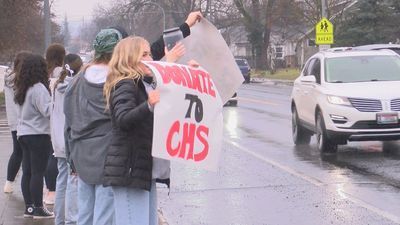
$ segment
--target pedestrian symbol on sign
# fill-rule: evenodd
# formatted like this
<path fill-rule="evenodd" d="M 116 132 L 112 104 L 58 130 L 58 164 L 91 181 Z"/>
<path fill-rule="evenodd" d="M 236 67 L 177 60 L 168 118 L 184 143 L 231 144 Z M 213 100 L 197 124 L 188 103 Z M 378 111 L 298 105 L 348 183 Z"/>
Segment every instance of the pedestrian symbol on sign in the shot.
<path fill-rule="evenodd" d="M 318 46 L 319 45 L 333 44 L 333 39 L 334 41 L 333 34 L 333 25 L 330 21 L 325 18 L 323 18 L 316 24 L 315 28 L 316 36 L 315 42 Z"/>

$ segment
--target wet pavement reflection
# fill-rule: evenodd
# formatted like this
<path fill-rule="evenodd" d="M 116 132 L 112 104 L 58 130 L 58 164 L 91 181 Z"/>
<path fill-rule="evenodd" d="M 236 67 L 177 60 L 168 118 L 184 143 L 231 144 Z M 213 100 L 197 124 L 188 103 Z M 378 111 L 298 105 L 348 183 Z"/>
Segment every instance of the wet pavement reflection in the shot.
<path fill-rule="evenodd" d="M 400 204 L 400 172 L 399 143 L 395 142 L 388 145 L 391 151 L 382 152 L 382 142 L 357 142 L 339 147 L 337 154 L 322 154 L 317 150 L 314 137 L 310 145 L 295 147 L 291 141 L 290 87 L 244 85 L 238 93 L 238 107 L 224 107 L 224 142 L 220 170 L 216 173 L 210 173 L 174 164 L 173 170 L 187 171 L 176 175 L 170 201 L 163 202 L 164 207 L 172 207 L 167 212 L 173 222 L 185 224 L 357 224 L 400 224 Z M 183 203 L 184 207 L 178 209 L 175 203 Z M 221 210 L 220 214 L 216 213 L 216 209 Z M 195 207 L 190 203 L 196 203 Z"/>

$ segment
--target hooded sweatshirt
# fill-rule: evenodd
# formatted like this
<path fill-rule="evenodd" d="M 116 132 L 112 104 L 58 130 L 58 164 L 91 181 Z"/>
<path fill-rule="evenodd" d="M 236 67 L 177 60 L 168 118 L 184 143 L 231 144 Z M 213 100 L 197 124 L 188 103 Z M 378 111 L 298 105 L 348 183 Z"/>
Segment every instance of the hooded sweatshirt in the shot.
<path fill-rule="evenodd" d="M 105 110 L 105 100 L 103 96 L 103 89 L 104 83 L 94 83 L 88 81 L 90 77 L 106 76 L 108 70 L 107 66 L 103 66 L 103 70 L 99 70 L 99 66 L 94 65 L 74 77 L 67 89 L 65 93 L 64 102 L 65 127 L 66 152 L 68 161 L 72 162 L 79 176 L 85 183 L 98 185 L 102 183 L 104 164 L 107 149 L 111 139 L 111 129 L 112 131 L 110 116 L 109 112 Z"/>
<path fill-rule="evenodd" d="M 52 99 L 52 107 L 50 119 L 50 123 L 51 139 L 54 151 L 55 157 L 66 158 L 65 149 L 64 129 L 65 121 L 65 117 L 63 109 L 64 95 L 68 85 L 73 78 L 71 77 L 66 77 L 63 83 L 59 83 L 56 89 L 53 94 Z"/>
<path fill-rule="evenodd" d="M 7 75 L 6 74 L 4 81 L 5 81 L 4 88 L 5 97 L 6 111 L 8 123 L 9 126 L 11 131 L 16 131 L 17 129 L 17 122 L 18 118 L 17 115 L 18 111 L 18 107 L 14 100 L 13 80 L 16 74 L 12 73 Z"/>
<path fill-rule="evenodd" d="M 46 88 L 42 83 L 36 83 L 31 87 L 27 90 L 24 103 L 20 106 L 18 104 L 18 117 L 17 132 L 17 136 L 30 135 L 35 135 L 50 134 L 50 119 L 51 99 L 50 94 Z"/>

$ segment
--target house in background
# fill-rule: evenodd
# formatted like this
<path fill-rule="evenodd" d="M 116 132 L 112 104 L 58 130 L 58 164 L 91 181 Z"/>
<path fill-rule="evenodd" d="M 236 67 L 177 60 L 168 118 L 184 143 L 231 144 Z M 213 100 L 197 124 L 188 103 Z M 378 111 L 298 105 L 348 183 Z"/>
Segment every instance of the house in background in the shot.
<path fill-rule="evenodd" d="M 254 61 L 252 58 L 251 44 L 250 43 L 247 36 L 248 34 L 244 26 L 235 26 L 226 29 L 222 31 L 221 32 L 234 57 L 247 59 L 247 60 L 252 67 L 254 67 Z"/>
<path fill-rule="evenodd" d="M 315 32 L 313 26 L 298 25 L 294 27 L 273 27 L 271 32 L 270 41 L 267 51 L 267 56 L 268 68 L 277 68 L 296 67 L 301 68 L 307 60 L 307 59 L 320 50 L 315 43 Z M 226 29 L 222 32 L 224 37 L 234 56 L 237 57 L 246 58 L 250 64 L 254 66 L 254 61 L 252 58 L 251 45 L 248 40 L 247 36 L 247 32 L 244 26 L 237 26 Z M 334 16 L 330 19 L 331 21 L 342 13 L 351 8 L 359 1 L 356 0 L 345 0 L 341 1 L 337 1 L 335 6 L 330 6 Z M 298 0 L 298 2 L 305 2 L 301 0 Z M 306 2 L 304 7 L 307 7 Z"/>
<path fill-rule="evenodd" d="M 279 29 L 274 29 L 271 33 L 270 42 L 269 46 L 267 50 L 267 56 L 268 68 L 274 68 L 299 67 L 302 61 L 299 51 L 310 52 L 308 57 L 312 55 L 312 52 L 318 51 L 318 48 L 315 46 L 310 46 L 311 49 L 301 49 L 298 45 L 299 39 L 304 38 L 302 33 L 295 31 L 285 35 L 282 35 L 282 33 L 277 31 Z M 232 27 L 225 30 L 222 33 L 234 57 L 242 58 L 246 58 L 251 66 L 254 67 L 255 65 L 255 61 L 252 56 L 251 45 L 247 37 L 248 34 L 244 26 L 235 26 L 237 27 Z"/>

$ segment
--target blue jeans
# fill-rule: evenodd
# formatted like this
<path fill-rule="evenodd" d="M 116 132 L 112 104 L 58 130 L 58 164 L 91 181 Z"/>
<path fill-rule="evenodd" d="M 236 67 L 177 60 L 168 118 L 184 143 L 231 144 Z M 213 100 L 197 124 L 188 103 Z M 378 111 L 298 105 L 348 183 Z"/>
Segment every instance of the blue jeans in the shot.
<path fill-rule="evenodd" d="M 114 199 L 113 192 L 111 187 L 104 187 L 101 185 L 94 185 L 85 183 L 82 179 L 80 179 L 78 173 L 78 225 L 115 225 L 114 210 Z"/>
<path fill-rule="evenodd" d="M 58 163 L 58 170 L 59 172 L 57 177 L 56 188 L 56 192 L 54 209 L 55 215 L 55 225 L 76 225 L 77 221 L 78 210 L 77 199 L 77 179 L 78 179 L 76 175 L 70 175 L 70 171 L 66 159 L 58 157 L 57 159 Z"/>
<path fill-rule="evenodd" d="M 116 225 L 158 225 L 157 208 L 157 198 L 156 185 L 154 180 L 151 186 L 151 192 L 145 190 L 133 188 L 125 187 L 112 187 L 114 194 L 115 209 Z"/>

